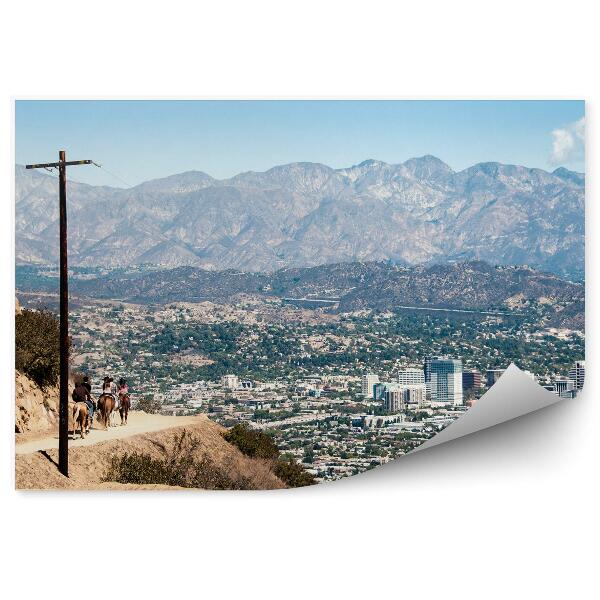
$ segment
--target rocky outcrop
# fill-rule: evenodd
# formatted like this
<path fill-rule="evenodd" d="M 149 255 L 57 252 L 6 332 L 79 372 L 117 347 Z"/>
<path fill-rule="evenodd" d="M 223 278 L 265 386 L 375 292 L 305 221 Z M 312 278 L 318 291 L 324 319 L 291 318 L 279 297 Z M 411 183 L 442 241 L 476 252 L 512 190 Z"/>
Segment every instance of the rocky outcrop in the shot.
<path fill-rule="evenodd" d="M 43 389 L 21 372 L 15 370 L 15 396 L 16 402 L 15 433 L 23 433 L 42 432 L 50 430 L 56 427 L 58 423 L 58 415 L 59 395 L 58 386 L 54 387 Z"/>

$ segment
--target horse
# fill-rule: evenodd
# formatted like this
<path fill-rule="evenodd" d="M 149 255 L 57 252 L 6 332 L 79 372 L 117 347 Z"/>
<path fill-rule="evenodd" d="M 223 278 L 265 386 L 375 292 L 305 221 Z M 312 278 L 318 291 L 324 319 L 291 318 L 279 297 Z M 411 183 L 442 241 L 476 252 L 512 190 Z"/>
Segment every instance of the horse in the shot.
<path fill-rule="evenodd" d="M 119 410 L 121 421 L 121 426 L 126 425 L 127 423 L 128 414 L 131 404 L 129 394 L 124 394 L 120 396 Z"/>
<path fill-rule="evenodd" d="M 77 425 L 79 422 L 81 439 L 85 438 L 86 428 L 89 432 L 89 412 L 87 404 L 84 402 L 75 402 L 73 408 L 73 439 L 75 439 L 77 427 Z"/>
<path fill-rule="evenodd" d="M 111 416 L 116 406 L 116 401 L 112 394 L 104 393 L 99 396 L 97 406 L 98 404 L 98 411 L 100 415 L 100 420 L 104 422 L 105 429 L 108 429 L 109 426 L 112 426 L 111 421 Z"/>

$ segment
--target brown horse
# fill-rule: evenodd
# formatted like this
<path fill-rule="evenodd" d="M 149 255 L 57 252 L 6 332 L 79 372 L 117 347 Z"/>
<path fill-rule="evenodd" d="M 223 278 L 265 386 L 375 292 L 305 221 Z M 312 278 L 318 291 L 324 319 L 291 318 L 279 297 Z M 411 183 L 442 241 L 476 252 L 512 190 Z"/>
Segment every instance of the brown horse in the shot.
<path fill-rule="evenodd" d="M 79 423 L 81 439 L 85 439 L 86 428 L 89 432 L 89 413 L 87 404 L 84 402 L 76 402 L 73 407 L 73 439 L 75 439 L 78 422 Z"/>
<path fill-rule="evenodd" d="M 128 413 L 130 409 L 131 404 L 129 394 L 124 394 L 120 396 L 119 411 L 121 419 L 121 425 L 126 425 L 127 423 Z"/>
<path fill-rule="evenodd" d="M 104 423 L 105 429 L 109 428 L 111 415 L 116 407 L 116 402 L 114 397 L 110 394 L 102 393 L 98 399 L 98 411 L 100 415 L 100 420 Z"/>

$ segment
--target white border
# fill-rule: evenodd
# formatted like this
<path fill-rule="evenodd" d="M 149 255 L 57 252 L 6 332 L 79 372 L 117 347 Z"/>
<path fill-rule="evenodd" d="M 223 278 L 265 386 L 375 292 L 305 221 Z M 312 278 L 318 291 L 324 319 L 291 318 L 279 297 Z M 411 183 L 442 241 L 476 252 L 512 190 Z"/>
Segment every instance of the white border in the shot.
<path fill-rule="evenodd" d="M 5 385 L 2 425 L 1 511 L 3 591 L 48 598 L 78 593 L 90 598 L 116 596 L 257 596 L 269 598 L 416 596 L 422 598 L 589 597 L 596 584 L 598 426 L 600 413 L 596 396 L 597 318 L 588 310 L 588 386 L 581 401 L 563 403 L 499 427 L 411 457 L 348 481 L 292 493 L 206 494 L 109 496 L 16 493 L 12 489 L 12 409 L 6 382 L 12 381 L 13 240 L 12 235 L 12 144 L 5 133 L 1 149 L 4 180 L 0 241 L 3 245 L 1 338 L 4 342 L 0 376 Z M 587 230 L 599 230 L 594 191 L 594 144 L 598 131 L 594 115 L 599 96 L 594 58 L 600 51 L 593 5 L 577 0 L 568 3 L 509 0 L 495 4 L 470 1 L 402 3 L 378 1 L 230 2 L 104 2 L 100 4 L 64 1 L 50 5 L 35 1 L 4 6 L 0 27 L 3 132 L 11 131 L 11 97 L 163 97 L 464 98 L 587 98 Z M 597 242 L 588 234 L 588 307 L 597 302 Z M 129 557 L 126 569 L 113 568 L 105 584 L 96 565 L 99 556 Z M 81 513 L 93 515 L 111 509 L 107 526 L 96 517 L 88 534 L 75 525 Z M 76 577 L 87 555 L 88 577 Z"/>

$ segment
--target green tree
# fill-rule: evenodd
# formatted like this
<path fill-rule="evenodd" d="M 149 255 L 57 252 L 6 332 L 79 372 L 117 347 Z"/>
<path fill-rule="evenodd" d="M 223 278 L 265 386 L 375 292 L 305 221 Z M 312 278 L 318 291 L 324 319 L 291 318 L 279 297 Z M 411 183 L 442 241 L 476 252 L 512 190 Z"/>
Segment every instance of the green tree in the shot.
<path fill-rule="evenodd" d="M 15 368 L 29 377 L 41 387 L 57 385 L 60 369 L 59 336 L 59 325 L 58 320 L 54 314 L 48 311 L 41 311 L 23 310 L 21 314 L 15 316 Z"/>

